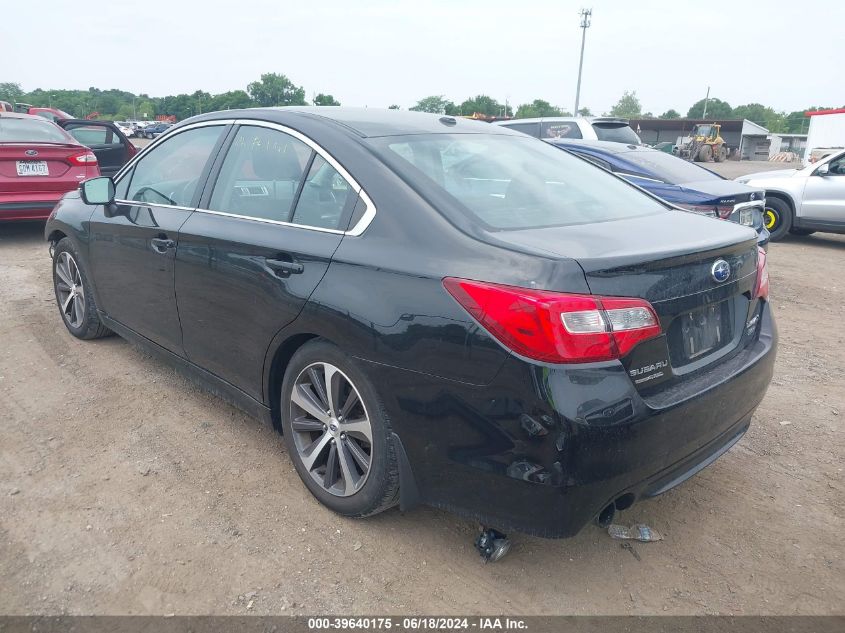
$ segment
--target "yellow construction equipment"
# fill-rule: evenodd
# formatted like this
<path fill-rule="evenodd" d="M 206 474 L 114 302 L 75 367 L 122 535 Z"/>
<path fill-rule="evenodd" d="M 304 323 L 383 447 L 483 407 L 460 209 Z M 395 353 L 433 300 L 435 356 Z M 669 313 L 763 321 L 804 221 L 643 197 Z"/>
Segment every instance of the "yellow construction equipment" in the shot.
<path fill-rule="evenodd" d="M 721 124 L 696 124 L 687 142 L 677 148 L 677 155 L 698 162 L 708 162 L 712 160 L 722 162 L 727 159 L 728 151 L 726 143 L 720 134 Z"/>

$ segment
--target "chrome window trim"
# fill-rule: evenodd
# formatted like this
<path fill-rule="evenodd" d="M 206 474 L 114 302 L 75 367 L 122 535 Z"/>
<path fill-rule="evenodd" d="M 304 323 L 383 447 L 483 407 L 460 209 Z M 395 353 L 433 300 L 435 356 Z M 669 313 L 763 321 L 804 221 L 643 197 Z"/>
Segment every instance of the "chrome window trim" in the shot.
<path fill-rule="evenodd" d="M 223 120 L 215 120 L 199 122 L 191 124 L 171 130 L 159 136 L 151 143 L 142 149 L 113 176 L 112 179 L 116 185 L 125 174 L 134 167 L 136 163 L 152 149 L 165 140 L 182 132 L 197 128 L 218 125 L 229 125 L 234 123 L 234 119 L 227 119 Z"/>
<path fill-rule="evenodd" d="M 331 229 L 275 220 L 251 217 L 227 212 L 201 208 L 190 208 L 171 205 L 157 204 L 136 201 L 114 200 L 120 204 L 137 205 L 141 204 L 166 208 L 172 208 L 188 210 L 215 215 L 255 221 L 265 223 L 356 237 L 360 236 L 370 224 L 376 215 L 376 207 L 364 189 L 332 155 L 315 141 L 298 131 L 284 125 L 269 121 L 248 119 L 216 119 L 191 124 L 178 128 L 177 133 L 201 127 L 216 125 L 236 125 L 260 127 L 276 130 L 294 137 L 308 146 L 334 168 L 364 202 L 365 210 L 362 216 L 354 226 L 346 230 Z M 160 136 L 142 150 L 113 177 L 116 184 L 148 151 L 174 134 L 169 132 Z"/>
<path fill-rule="evenodd" d="M 172 205 L 161 203 L 155 203 L 143 201 L 115 199 L 114 203 L 121 205 L 138 206 L 146 206 L 159 208 L 183 210 L 188 211 L 192 211 L 196 210 L 195 207 L 188 207 L 176 205 Z"/>
<path fill-rule="evenodd" d="M 322 232 L 342 235 L 351 234 L 350 232 L 336 229 L 331 229 L 287 222 L 282 221 L 243 215 L 201 208 L 196 208 L 195 211 L 200 213 L 245 220 L 269 224 Z"/>
<path fill-rule="evenodd" d="M 338 161 L 326 150 L 313 140 L 300 132 L 287 126 L 278 123 L 261 120 L 243 119 L 236 119 L 233 123 L 243 126 L 261 127 L 278 131 L 296 138 L 308 146 L 334 168 L 365 204 L 365 211 L 360 220 L 352 227 L 344 231 L 336 229 L 327 229 L 314 226 L 274 220 L 268 220 L 208 209 L 197 209 L 197 211 L 207 213 L 260 221 L 268 223 L 352 236 L 360 236 L 372 221 L 376 214 L 376 208 L 372 201 L 360 185 Z"/>

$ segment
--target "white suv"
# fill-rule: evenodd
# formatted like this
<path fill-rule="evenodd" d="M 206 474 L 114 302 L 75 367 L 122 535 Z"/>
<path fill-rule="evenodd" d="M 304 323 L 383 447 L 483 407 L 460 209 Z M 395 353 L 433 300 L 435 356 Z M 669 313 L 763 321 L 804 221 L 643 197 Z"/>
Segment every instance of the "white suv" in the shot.
<path fill-rule="evenodd" d="M 562 138 L 610 141 L 638 145 L 642 144 L 641 140 L 635 131 L 630 127 L 627 119 L 612 117 L 545 117 L 541 118 L 513 119 L 493 122 L 493 125 L 500 125 L 541 139 Z"/>

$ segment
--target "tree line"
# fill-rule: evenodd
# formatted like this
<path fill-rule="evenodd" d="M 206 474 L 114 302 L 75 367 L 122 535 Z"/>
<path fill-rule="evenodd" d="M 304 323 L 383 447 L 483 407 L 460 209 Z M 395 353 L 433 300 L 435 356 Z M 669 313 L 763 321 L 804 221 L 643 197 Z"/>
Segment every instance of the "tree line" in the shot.
<path fill-rule="evenodd" d="M 37 89 L 25 93 L 19 84 L 12 82 L 0 83 L 0 100 L 58 108 L 80 118 L 96 113 L 102 119 L 153 119 L 160 115 L 174 116 L 180 120 L 203 112 L 264 106 L 309 105 L 328 106 L 341 104 L 330 94 L 316 94 L 310 101 L 306 100 L 306 91 L 283 74 L 266 73 L 246 86 L 246 90 L 234 90 L 215 95 L 199 90 L 194 93 L 157 97 L 114 89 L 104 90 L 92 87 L 87 90 L 51 90 Z M 488 95 L 478 95 L 457 103 L 440 94 L 421 98 L 409 110 L 457 116 L 470 116 L 477 113 L 489 117 L 507 117 L 526 118 L 560 116 L 572 116 L 571 112 L 542 99 L 518 105 L 515 109 L 508 103 L 502 103 Z M 788 133 L 806 133 L 809 122 L 803 113 L 807 110 L 824 109 L 826 106 L 813 106 L 793 112 L 779 111 L 759 103 L 751 103 L 734 107 L 719 98 L 708 98 L 706 111 L 707 119 L 744 118 L 763 126 L 773 132 Z M 626 91 L 605 115 L 629 118 L 681 118 L 681 112 L 672 108 L 659 115 L 644 111 L 636 91 Z M 705 98 L 689 106 L 687 118 L 704 118 Z M 586 106 L 577 112 L 581 117 L 595 114 Z M 388 108 L 399 109 L 400 105 L 392 104 Z"/>

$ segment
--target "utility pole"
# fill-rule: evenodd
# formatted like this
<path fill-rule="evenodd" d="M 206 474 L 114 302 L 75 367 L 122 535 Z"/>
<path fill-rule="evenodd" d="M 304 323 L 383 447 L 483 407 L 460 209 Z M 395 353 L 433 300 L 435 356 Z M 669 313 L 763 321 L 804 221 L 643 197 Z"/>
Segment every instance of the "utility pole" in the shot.
<path fill-rule="evenodd" d="M 709 100 L 709 96 L 710 88 L 708 85 L 706 95 L 703 112 L 702 119 L 706 119 L 707 108 Z"/>
<path fill-rule="evenodd" d="M 578 116 L 581 83 L 585 43 L 586 29 L 590 27 L 591 21 L 592 9 L 581 9 L 579 14 L 581 17 L 580 28 L 582 28 L 582 40 L 578 76 L 576 92 L 574 116 Z"/>

